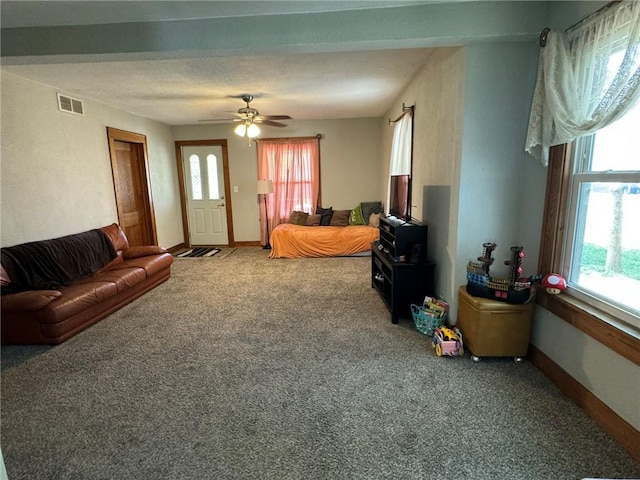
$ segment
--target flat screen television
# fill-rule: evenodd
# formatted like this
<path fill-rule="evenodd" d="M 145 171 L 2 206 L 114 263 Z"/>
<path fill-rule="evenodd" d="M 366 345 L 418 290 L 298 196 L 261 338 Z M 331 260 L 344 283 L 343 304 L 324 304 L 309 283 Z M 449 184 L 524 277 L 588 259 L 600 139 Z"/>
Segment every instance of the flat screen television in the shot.
<path fill-rule="evenodd" d="M 411 220 L 410 203 L 410 175 L 392 175 L 390 178 L 389 214 L 397 218 L 407 221 Z"/>

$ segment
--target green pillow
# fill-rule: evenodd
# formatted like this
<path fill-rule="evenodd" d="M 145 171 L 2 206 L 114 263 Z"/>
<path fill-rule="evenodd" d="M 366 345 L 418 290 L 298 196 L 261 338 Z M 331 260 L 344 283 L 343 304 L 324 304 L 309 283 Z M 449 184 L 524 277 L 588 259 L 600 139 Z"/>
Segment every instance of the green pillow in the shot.
<path fill-rule="evenodd" d="M 361 204 L 360 203 L 357 207 L 352 210 L 350 215 L 349 218 L 349 225 L 365 225 L 364 217 L 363 217 Z"/>

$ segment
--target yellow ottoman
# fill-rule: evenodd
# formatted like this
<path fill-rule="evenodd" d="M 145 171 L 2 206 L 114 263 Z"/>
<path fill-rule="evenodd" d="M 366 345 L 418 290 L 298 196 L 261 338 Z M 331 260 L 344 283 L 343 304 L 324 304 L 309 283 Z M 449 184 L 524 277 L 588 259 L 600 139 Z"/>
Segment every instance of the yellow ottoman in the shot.
<path fill-rule="evenodd" d="M 525 304 L 512 304 L 469 295 L 466 291 L 465 286 L 460 286 L 459 291 L 458 314 L 456 326 L 462 331 L 464 347 L 471 352 L 473 361 L 479 361 L 481 357 L 496 357 L 513 356 L 516 361 L 522 361 L 527 354 L 533 311 L 535 303 L 534 299 L 535 295 L 533 288 L 531 296 Z"/>

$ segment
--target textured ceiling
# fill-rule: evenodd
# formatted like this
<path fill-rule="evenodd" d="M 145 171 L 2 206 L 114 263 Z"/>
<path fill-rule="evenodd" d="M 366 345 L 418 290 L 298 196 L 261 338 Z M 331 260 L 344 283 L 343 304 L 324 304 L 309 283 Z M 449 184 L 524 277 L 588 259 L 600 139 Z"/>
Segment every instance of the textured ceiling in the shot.
<path fill-rule="evenodd" d="M 244 104 L 239 98 L 243 93 L 255 96 L 252 106 L 265 115 L 289 114 L 294 120 L 369 117 L 382 117 L 437 47 L 465 44 L 453 34 L 465 34 L 470 41 L 485 41 L 500 35 L 519 39 L 538 29 L 535 5 L 524 14 L 514 5 L 528 2 L 474 2 L 405 0 L 335 1 L 5 1 L 0 2 L 2 34 L 2 70 L 49 85 L 69 96 L 92 100 L 170 125 L 196 124 L 204 119 L 230 119 Z M 489 21 L 477 21 L 480 15 Z"/>
<path fill-rule="evenodd" d="M 231 113 L 246 105 L 237 97 L 246 92 L 255 96 L 252 106 L 265 115 L 286 114 L 296 119 L 311 119 L 377 117 L 383 116 L 388 107 L 408 81 L 426 61 L 431 51 L 427 49 L 378 51 L 274 56 L 203 58 L 144 61 L 11 66 L 4 69 L 59 88 L 68 94 L 96 100 L 102 103 L 171 125 L 192 124 L 204 119 L 229 119 L 233 117 Z"/>

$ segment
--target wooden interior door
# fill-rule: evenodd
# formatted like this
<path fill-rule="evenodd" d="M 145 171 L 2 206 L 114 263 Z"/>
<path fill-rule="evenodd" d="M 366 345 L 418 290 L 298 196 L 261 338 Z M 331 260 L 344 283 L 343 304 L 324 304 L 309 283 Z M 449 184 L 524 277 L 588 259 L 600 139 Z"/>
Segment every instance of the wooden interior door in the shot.
<path fill-rule="evenodd" d="M 146 136 L 108 128 L 108 133 L 116 202 L 118 213 L 118 221 L 127 236 L 130 246 L 153 245 L 157 244 L 150 189 L 148 178 L 146 148 Z"/>

